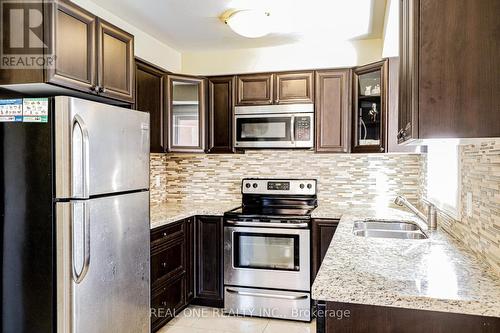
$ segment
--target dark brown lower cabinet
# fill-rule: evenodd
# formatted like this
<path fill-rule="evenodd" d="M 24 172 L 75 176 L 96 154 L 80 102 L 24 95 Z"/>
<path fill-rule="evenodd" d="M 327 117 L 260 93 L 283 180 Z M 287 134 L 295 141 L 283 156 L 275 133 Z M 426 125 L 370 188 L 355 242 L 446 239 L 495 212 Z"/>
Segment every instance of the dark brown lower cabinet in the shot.
<path fill-rule="evenodd" d="M 330 244 L 335 232 L 338 225 L 339 221 L 338 219 L 312 219 L 312 264 L 311 283 L 313 282 L 319 269 Z"/>
<path fill-rule="evenodd" d="M 162 227 L 156 228 L 151 232 L 151 279 L 151 330 L 154 332 L 164 325 L 183 309 L 188 305 L 189 293 L 188 289 L 192 279 L 192 260 L 187 256 L 193 253 L 189 241 L 192 237 L 190 234 L 190 223 L 185 219 Z"/>
<path fill-rule="evenodd" d="M 500 318 L 469 315 L 453 313 L 399 308 L 346 303 L 326 302 L 320 301 L 317 306 L 317 333 L 351 332 L 384 333 L 390 332 L 421 333 L 445 333 L 449 332 L 460 333 L 478 332 L 491 333 L 500 331 Z"/>
<path fill-rule="evenodd" d="M 196 274 L 195 285 L 195 297 L 192 304 L 216 307 L 224 307 L 223 290 L 223 221 L 222 217 L 210 216 L 197 216 L 195 222 L 195 266 Z"/>
<path fill-rule="evenodd" d="M 191 217 L 151 230 L 151 332 L 156 332 L 189 304 L 194 304 L 218 307 L 223 307 L 223 221 L 221 216 L 201 216 L 197 217 Z"/>

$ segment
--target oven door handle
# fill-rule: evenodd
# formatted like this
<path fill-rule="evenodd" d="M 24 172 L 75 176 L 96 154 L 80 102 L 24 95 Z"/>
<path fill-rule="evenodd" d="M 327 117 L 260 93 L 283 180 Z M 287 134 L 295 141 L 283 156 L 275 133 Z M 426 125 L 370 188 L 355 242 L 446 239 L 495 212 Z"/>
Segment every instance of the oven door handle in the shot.
<path fill-rule="evenodd" d="M 291 228 L 295 229 L 296 228 L 306 228 L 309 226 L 307 222 L 299 223 L 283 223 L 261 222 L 243 222 L 231 220 L 227 220 L 226 223 L 232 225 L 238 226 L 259 227 L 263 227 L 284 228 L 291 229 Z"/>
<path fill-rule="evenodd" d="M 295 115 L 291 115 L 291 127 L 290 131 L 291 131 L 290 135 L 291 139 L 291 143 L 294 144 L 295 142 Z"/>
<path fill-rule="evenodd" d="M 279 299 L 296 300 L 306 299 L 310 296 L 306 295 L 293 296 L 289 295 L 282 295 L 266 293 L 258 293 L 242 291 L 235 290 L 227 288 L 227 292 L 244 296 L 264 297 L 267 298 L 275 298 Z"/>

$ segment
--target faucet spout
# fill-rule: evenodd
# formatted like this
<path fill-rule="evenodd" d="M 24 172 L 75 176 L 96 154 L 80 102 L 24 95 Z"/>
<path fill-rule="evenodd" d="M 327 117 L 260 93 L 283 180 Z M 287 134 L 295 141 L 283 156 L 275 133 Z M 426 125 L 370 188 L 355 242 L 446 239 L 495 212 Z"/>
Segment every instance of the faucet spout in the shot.
<path fill-rule="evenodd" d="M 426 223 L 427 223 L 429 229 L 434 230 L 437 228 L 437 215 L 435 207 L 430 202 L 426 201 L 428 205 L 428 212 L 426 216 L 422 213 L 404 197 L 399 195 L 395 198 L 394 203 L 399 206 L 403 206 L 407 208 L 411 211 L 418 217 Z"/>

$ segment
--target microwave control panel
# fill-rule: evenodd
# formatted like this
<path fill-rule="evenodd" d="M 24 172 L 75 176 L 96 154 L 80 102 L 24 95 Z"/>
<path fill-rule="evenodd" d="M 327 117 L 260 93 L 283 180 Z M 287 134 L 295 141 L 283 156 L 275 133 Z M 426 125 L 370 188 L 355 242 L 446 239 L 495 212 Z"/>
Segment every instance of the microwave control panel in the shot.
<path fill-rule="evenodd" d="M 311 124 L 310 117 L 300 117 L 300 116 L 295 118 L 295 129 L 294 127 L 295 135 L 295 140 L 300 141 L 308 141 L 310 140 L 311 130 Z"/>

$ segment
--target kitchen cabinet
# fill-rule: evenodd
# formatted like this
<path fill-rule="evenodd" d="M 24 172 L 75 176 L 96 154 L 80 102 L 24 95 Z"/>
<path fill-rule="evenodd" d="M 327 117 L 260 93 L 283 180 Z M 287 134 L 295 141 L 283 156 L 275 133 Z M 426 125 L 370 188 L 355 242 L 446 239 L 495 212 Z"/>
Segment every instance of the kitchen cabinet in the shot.
<path fill-rule="evenodd" d="M 188 243 L 192 237 L 189 233 L 192 231 L 188 218 L 162 227 L 156 228 L 151 231 L 151 267 L 150 271 L 151 291 L 151 328 L 153 332 L 157 330 L 168 322 L 177 313 L 183 308 L 188 305 L 189 293 L 189 287 L 193 278 L 192 273 L 192 261 L 189 257 L 192 253 L 191 243 Z"/>
<path fill-rule="evenodd" d="M 274 103 L 277 104 L 306 103 L 313 103 L 314 97 L 314 73 L 309 71 L 310 72 L 281 73 L 277 73 L 275 76 L 276 87 L 275 92 L 275 98 Z"/>
<path fill-rule="evenodd" d="M 325 70 L 316 72 L 315 97 L 315 114 L 316 152 L 333 153 L 346 153 L 350 151 L 350 121 L 351 117 L 350 106 L 350 79 L 351 73 L 349 69 L 341 69 L 339 70 Z"/>
<path fill-rule="evenodd" d="M 220 307 L 224 307 L 223 286 L 223 221 L 222 217 L 214 216 L 197 216 L 195 222 L 195 267 L 196 275 L 195 296 L 193 303 L 198 305 Z"/>
<path fill-rule="evenodd" d="M 237 96 L 236 105 L 240 106 L 251 105 L 289 104 L 296 103 L 313 103 L 314 95 L 314 72 L 310 71 L 304 72 L 294 72 L 272 73 L 240 75 L 236 76 L 237 84 Z"/>
<path fill-rule="evenodd" d="M 167 75 L 167 91 L 166 95 L 167 113 L 168 151 L 173 152 L 204 152 L 205 148 L 205 134 L 206 120 L 205 100 L 206 96 L 205 89 L 206 84 L 204 79 L 189 76 Z"/>
<path fill-rule="evenodd" d="M 352 132 L 352 152 L 357 153 L 365 153 L 386 152 L 387 122 L 387 110 L 388 66 L 387 59 L 379 62 L 357 67 L 353 69 L 353 103 Z"/>
<path fill-rule="evenodd" d="M 269 105 L 273 103 L 273 91 L 274 89 L 273 84 L 274 78 L 273 74 L 268 73 L 266 74 L 259 74 L 239 75 L 236 77 L 237 85 L 237 99 L 236 104 L 240 106 L 251 105 Z"/>
<path fill-rule="evenodd" d="M 233 144 L 234 90 L 235 80 L 233 76 L 226 77 L 213 77 L 208 79 L 209 110 L 208 119 L 208 132 L 209 136 L 207 153 L 233 153 Z"/>
<path fill-rule="evenodd" d="M 131 104 L 134 98 L 133 90 L 134 84 L 134 37 L 126 32 L 112 25 L 69 1 L 61 0 L 52 3 L 55 9 L 49 14 L 50 6 L 45 6 L 44 19 L 53 14 L 54 20 L 46 19 L 52 26 L 43 33 L 43 43 L 49 46 L 56 58 L 52 58 L 53 66 L 28 69 L 3 69 L 0 73 L 0 85 L 36 84 L 22 87 L 10 86 L 9 89 L 28 93 L 32 91 L 52 93 L 73 94 L 80 96 L 84 93 L 104 97 Z"/>
<path fill-rule="evenodd" d="M 312 237 L 312 266 L 311 283 L 313 282 L 329 247 L 337 227 L 339 223 L 339 219 L 313 219 L 312 222 L 311 239 Z"/>
<path fill-rule="evenodd" d="M 500 2 L 496 0 L 468 1 L 442 0 L 401 0 L 400 11 L 400 75 L 399 98 L 399 127 L 398 138 L 400 143 L 418 140 L 438 138 L 473 138 L 500 137 L 500 113 L 498 109 L 500 102 L 500 82 L 499 77 L 500 59 L 498 55 L 498 33 L 500 26 L 497 13 L 500 12 Z M 445 12 L 446 19 L 442 19 Z"/>
<path fill-rule="evenodd" d="M 160 69 L 138 59 L 135 59 L 135 103 L 134 108 L 140 111 L 148 112 L 150 115 L 150 152 L 155 153 L 160 153 L 165 152 L 166 148 L 165 141 L 165 127 L 164 90 L 164 77 L 166 73 Z"/>
<path fill-rule="evenodd" d="M 364 332 L 377 333 L 396 332 L 415 333 L 426 332 L 433 333 L 450 332 L 461 333 L 478 332 L 491 333 L 500 331 L 500 318 L 455 313 L 382 306 L 360 304 L 329 302 L 319 301 L 317 307 L 317 333 L 352 332 Z"/>
<path fill-rule="evenodd" d="M 185 219 L 185 230 L 186 260 L 186 297 L 186 302 L 190 303 L 194 297 L 194 258 L 195 252 L 194 235 L 194 228 L 195 220 L 193 216 L 189 218 Z"/>
<path fill-rule="evenodd" d="M 97 22 L 97 45 L 96 49 L 97 53 L 97 66 L 98 72 L 97 76 L 98 82 L 98 92 L 101 96 L 132 102 L 134 98 L 133 90 L 134 86 L 134 37 L 130 34 L 122 30 L 99 18 Z"/>

